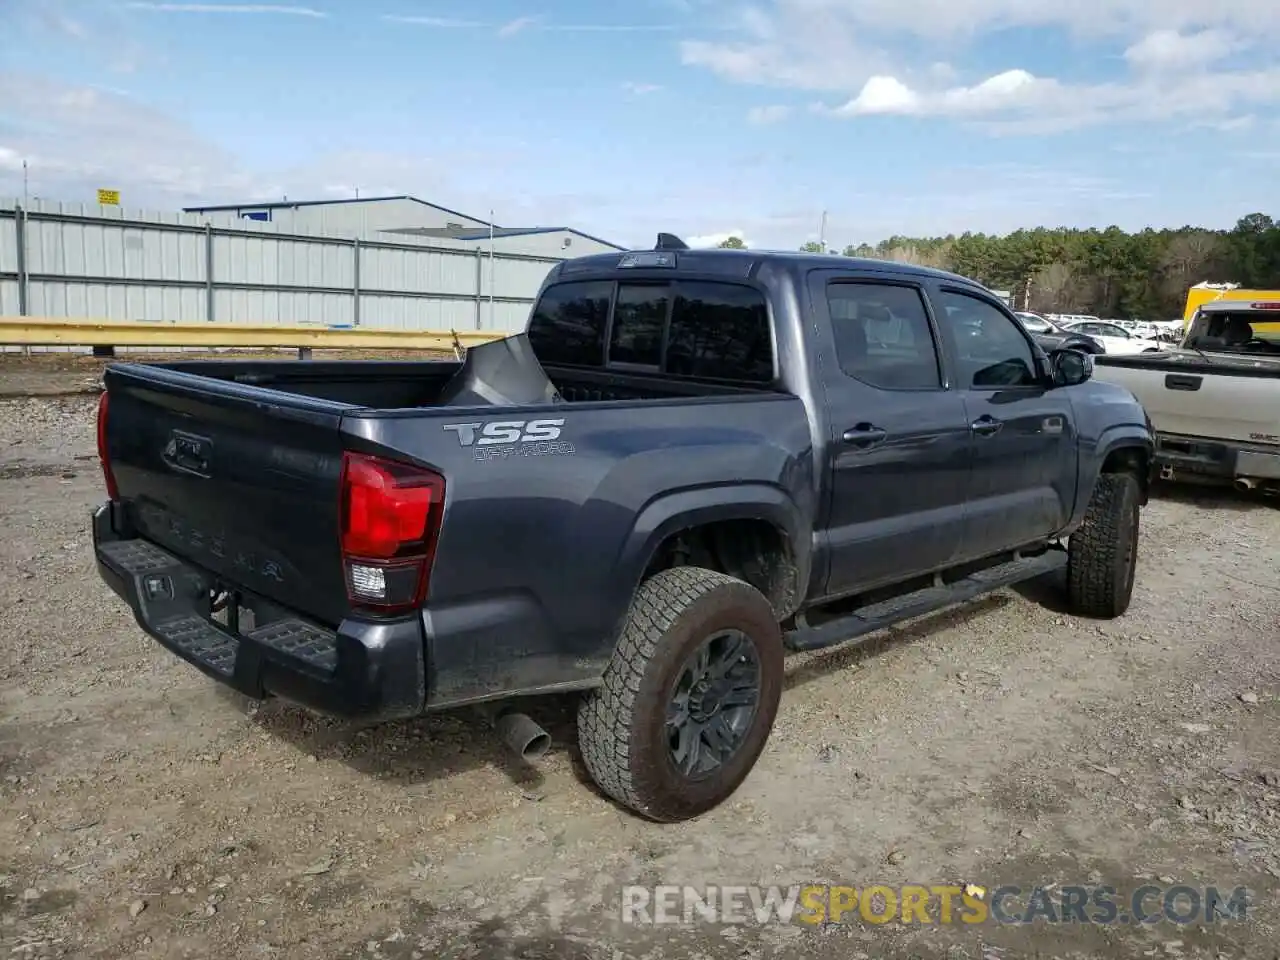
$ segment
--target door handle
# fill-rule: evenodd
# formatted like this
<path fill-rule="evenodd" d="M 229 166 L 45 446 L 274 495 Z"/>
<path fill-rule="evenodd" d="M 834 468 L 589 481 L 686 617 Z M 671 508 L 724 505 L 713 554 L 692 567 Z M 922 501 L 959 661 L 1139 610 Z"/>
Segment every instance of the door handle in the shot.
<path fill-rule="evenodd" d="M 976 435 L 983 436 L 992 436 L 998 433 L 1003 427 L 1003 422 L 994 418 L 989 415 L 984 415 L 971 424 L 971 429 Z"/>
<path fill-rule="evenodd" d="M 1168 374 L 1165 379 L 1165 385 L 1168 390 L 1198 391 L 1201 387 L 1203 378 L 1199 376 L 1193 376 L 1173 374 Z"/>
<path fill-rule="evenodd" d="M 844 432 L 842 437 L 843 441 L 857 448 L 868 448 L 884 441 L 888 435 L 886 431 L 869 423 L 859 423 L 852 428 Z"/>

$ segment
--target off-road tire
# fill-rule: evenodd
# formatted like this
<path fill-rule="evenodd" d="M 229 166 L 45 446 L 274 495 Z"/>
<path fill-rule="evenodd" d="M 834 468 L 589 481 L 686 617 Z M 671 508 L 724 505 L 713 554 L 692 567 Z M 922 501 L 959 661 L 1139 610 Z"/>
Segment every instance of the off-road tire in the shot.
<path fill-rule="evenodd" d="M 679 567 L 659 572 L 641 584 L 632 602 L 602 685 L 584 697 L 579 707 L 577 725 L 580 749 L 586 767 L 601 792 L 640 815 L 660 823 L 691 819 L 717 806 L 732 794 L 751 771 L 767 741 L 779 706 L 784 668 L 784 653 L 780 629 L 767 598 L 749 584 L 716 571 L 693 567 Z M 760 668 L 757 706 L 738 751 L 706 779 L 692 780 L 682 775 L 670 757 L 665 736 L 667 707 L 673 687 L 688 657 L 711 635 L 727 628 L 741 631 L 753 643 Z"/>
<path fill-rule="evenodd" d="M 1130 472 L 1100 475 L 1095 486 L 1082 525 L 1068 538 L 1067 595 L 1073 612 L 1086 616 L 1109 619 L 1123 615 L 1129 607 L 1134 586 L 1139 540 L 1140 493 L 1137 480 Z"/>

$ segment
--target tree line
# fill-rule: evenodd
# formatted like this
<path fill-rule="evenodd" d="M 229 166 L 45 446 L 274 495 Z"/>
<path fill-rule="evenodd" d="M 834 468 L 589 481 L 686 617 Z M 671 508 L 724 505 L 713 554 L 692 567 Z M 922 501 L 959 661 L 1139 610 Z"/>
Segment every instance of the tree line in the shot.
<path fill-rule="evenodd" d="M 803 251 L 889 260 L 937 268 L 961 274 L 994 289 L 1010 291 L 1016 308 L 1040 312 L 1079 313 L 1108 317 L 1159 320 L 1181 318 L 1189 287 L 1202 281 L 1236 283 L 1251 289 L 1280 289 L 1280 227 L 1268 214 L 1254 213 L 1241 218 L 1231 230 L 1214 230 L 1192 226 L 1128 233 L 1115 225 L 1102 229 L 1039 228 L 1018 230 L 1003 236 L 969 232 L 933 238 L 893 236 L 877 244 L 848 245 L 840 252 L 813 240 L 799 248 Z M 741 238 L 730 236 L 721 247 L 746 248 Z"/>

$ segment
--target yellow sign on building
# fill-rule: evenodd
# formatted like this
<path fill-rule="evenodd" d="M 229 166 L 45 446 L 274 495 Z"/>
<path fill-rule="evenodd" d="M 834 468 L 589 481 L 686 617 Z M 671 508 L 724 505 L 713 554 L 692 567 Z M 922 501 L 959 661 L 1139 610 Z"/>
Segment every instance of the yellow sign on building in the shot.
<path fill-rule="evenodd" d="M 97 202 L 101 205 L 119 205 L 120 201 L 120 195 L 118 190 L 112 189 L 100 189 L 97 190 Z"/>

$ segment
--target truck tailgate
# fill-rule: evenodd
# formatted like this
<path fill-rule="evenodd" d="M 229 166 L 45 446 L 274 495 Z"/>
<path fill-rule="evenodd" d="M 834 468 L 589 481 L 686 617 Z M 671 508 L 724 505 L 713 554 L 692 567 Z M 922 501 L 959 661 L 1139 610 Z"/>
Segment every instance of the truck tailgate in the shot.
<path fill-rule="evenodd" d="M 1222 363 L 1158 360 L 1144 361 L 1138 358 L 1107 358 L 1096 365 L 1097 378 L 1123 386 L 1131 391 L 1144 406 L 1158 433 L 1247 443 L 1280 445 L 1280 368 L 1269 370 Z"/>
<path fill-rule="evenodd" d="M 109 368 L 105 378 L 109 411 L 105 437 L 119 498 L 128 520 L 141 536 L 224 580 L 228 586 L 245 589 L 329 624 L 336 624 L 348 608 L 340 555 L 338 502 L 342 459 L 341 419 L 348 405 L 154 367 L 124 366 Z"/>

